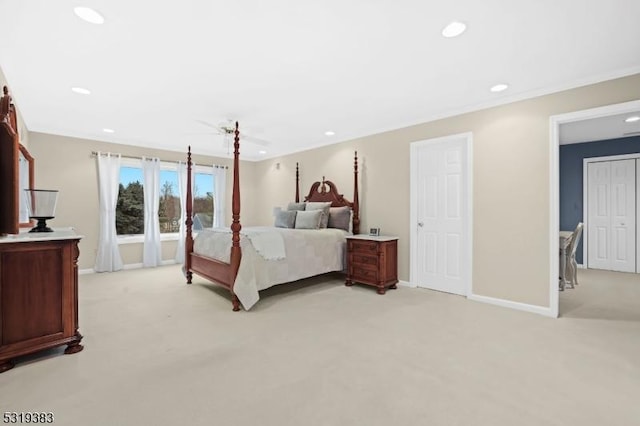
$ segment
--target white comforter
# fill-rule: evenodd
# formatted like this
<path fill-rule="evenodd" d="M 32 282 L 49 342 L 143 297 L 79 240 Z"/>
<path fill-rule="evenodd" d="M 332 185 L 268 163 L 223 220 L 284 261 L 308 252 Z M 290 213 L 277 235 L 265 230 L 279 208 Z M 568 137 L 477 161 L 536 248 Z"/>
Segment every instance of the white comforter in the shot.
<path fill-rule="evenodd" d="M 347 232 L 337 229 L 308 230 L 277 228 L 249 228 L 241 230 L 242 259 L 234 287 L 234 291 L 245 309 L 250 309 L 259 299 L 258 291 L 278 284 L 295 281 L 300 279 L 333 271 L 343 271 L 345 264 L 345 249 Z M 194 242 L 194 253 L 228 262 L 230 257 L 231 238 L 230 229 L 226 228 L 200 231 Z M 284 245 L 284 258 L 281 257 L 279 240 Z"/>

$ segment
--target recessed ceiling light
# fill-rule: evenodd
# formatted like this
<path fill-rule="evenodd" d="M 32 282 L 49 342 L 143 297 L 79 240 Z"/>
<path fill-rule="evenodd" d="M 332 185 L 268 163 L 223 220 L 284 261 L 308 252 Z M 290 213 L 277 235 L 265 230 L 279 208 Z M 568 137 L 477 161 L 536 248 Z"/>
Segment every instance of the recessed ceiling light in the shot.
<path fill-rule="evenodd" d="M 76 93 L 80 94 L 87 95 L 91 94 L 91 91 L 87 89 L 79 87 L 72 87 L 71 90 Z"/>
<path fill-rule="evenodd" d="M 627 118 L 626 117 L 625 122 L 630 123 L 640 121 L 640 116 L 631 116 Z"/>
<path fill-rule="evenodd" d="M 263 155 L 267 153 L 268 152 L 264 150 L 260 150 L 259 153 L 259 154 L 263 154 Z"/>
<path fill-rule="evenodd" d="M 466 24 L 458 21 L 453 21 L 446 26 L 442 31 L 442 35 L 447 38 L 451 38 L 456 37 L 462 34 L 466 29 Z"/>
<path fill-rule="evenodd" d="M 331 136 L 335 135 L 335 132 L 331 131 L 326 131 L 325 134 L 327 136 Z"/>
<path fill-rule="evenodd" d="M 501 92 L 505 90 L 509 87 L 507 84 L 498 84 L 491 87 L 490 91 L 493 92 Z"/>
<path fill-rule="evenodd" d="M 99 13 L 93 9 L 86 7 L 74 7 L 74 12 L 78 17 L 87 22 L 94 24 L 103 24 L 105 20 L 103 16 Z"/>
<path fill-rule="evenodd" d="M 108 133 L 114 133 L 114 130 L 113 129 L 105 128 L 104 127 L 103 132 Z"/>

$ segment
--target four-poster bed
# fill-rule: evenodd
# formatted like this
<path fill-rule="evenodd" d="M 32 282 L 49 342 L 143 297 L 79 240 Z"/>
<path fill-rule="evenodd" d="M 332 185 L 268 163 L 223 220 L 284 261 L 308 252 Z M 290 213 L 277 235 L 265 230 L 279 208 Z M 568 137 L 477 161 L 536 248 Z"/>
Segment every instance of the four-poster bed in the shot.
<path fill-rule="evenodd" d="M 201 230 L 196 240 L 193 236 L 192 206 L 191 153 L 189 146 L 187 158 L 187 196 L 186 213 L 185 270 L 188 285 L 192 282 L 193 272 L 230 290 L 234 311 L 239 311 L 241 303 L 247 310 L 259 299 L 257 291 L 279 284 L 334 271 L 343 271 L 345 267 L 345 255 L 346 237 L 351 233 L 344 229 L 313 229 L 247 228 L 243 230 L 240 221 L 239 143 L 240 135 L 237 121 L 234 134 L 233 186 L 232 199 L 232 222 L 230 230 Z M 351 213 L 352 234 L 357 234 L 359 230 L 358 166 L 357 151 L 354 158 L 354 194 L 353 201 L 346 200 L 338 191 L 334 183 L 323 178 L 322 182 L 314 182 L 304 200 L 305 203 L 322 203 L 333 208 L 348 208 Z M 299 204 L 299 169 L 296 165 L 296 188 L 295 201 Z M 267 249 L 281 250 L 282 255 L 265 256 Z"/>

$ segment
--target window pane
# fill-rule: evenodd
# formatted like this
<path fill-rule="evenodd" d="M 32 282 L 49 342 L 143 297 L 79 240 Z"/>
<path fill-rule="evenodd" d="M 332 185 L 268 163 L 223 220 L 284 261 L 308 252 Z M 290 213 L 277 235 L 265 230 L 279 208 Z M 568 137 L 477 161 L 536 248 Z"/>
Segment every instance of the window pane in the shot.
<path fill-rule="evenodd" d="M 116 209 L 116 229 L 118 235 L 143 234 L 144 230 L 144 200 L 142 180 L 142 169 L 139 167 L 128 167 L 124 166 L 120 168 L 120 181 L 118 199 Z"/>
<path fill-rule="evenodd" d="M 200 230 L 206 228 L 211 228 L 213 224 L 214 202 L 213 197 L 213 175 L 209 173 L 195 173 L 193 192 L 193 230 Z"/>
<path fill-rule="evenodd" d="M 174 233 L 179 231 L 180 219 L 180 202 L 178 190 L 178 179 L 177 172 L 173 170 L 161 170 L 160 177 L 159 218 L 161 233 Z"/>

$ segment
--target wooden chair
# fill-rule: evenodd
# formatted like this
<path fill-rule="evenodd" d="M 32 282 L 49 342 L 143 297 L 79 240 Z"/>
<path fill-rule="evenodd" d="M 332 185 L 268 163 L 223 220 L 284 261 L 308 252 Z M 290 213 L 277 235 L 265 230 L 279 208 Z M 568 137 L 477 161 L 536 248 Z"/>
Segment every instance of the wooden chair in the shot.
<path fill-rule="evenodd" d="M 559 290 L 564 292 L 567 281 L 567 273 L 568 269 L 567 264 L 569 257 L 568 255 L 569 251 L 569 247 L 574 236 L 572 232 L 570 235 L 560 239 L 559 256 Z"/>
<path fill-rule="evenodd" d="M 567 279 L 567 284 L 573 288 L 578 285 L 577 276 L 577 263 L 575 257 L 577 247 L 580 241 L 583 230 L 584 224 L 581 222 L 579 222 L 575 229 L 571 238 L 568 246 L 566 250 L 566 269 L 565 276 Z"/>

